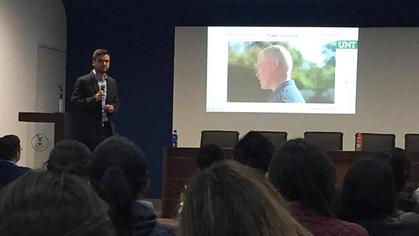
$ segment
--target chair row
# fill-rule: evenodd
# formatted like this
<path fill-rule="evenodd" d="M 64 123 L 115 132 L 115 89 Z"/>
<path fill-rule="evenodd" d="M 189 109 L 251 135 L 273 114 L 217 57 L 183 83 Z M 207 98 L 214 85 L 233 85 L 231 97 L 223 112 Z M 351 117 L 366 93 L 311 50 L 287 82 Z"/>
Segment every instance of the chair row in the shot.
<path fill-rule="evenodd" d="M 303 137 L 307 140 L 319 146 L 325 150 L 329 151 L 342 150 L 343 148 L 343 132 L 305 132 Z M 395 134 L 364 133 L 359 133 L 355 134 L 355 143 L 356 141 L 356 137 L 360 134 L 362 138 L 362 151 L 368 151 L 373 152 L 390 149 L 395 147 Z M 215 144 L 225 148 L 234 148 L 239 138 L 239 132 L 235 131 L 215 130 L 205 130 L 201 132 L 201 146 L 209 144 Z M 283 143 L 287 141 L 287 132 L 279 131 L 257 131 L 272 142 L 275 147 L 279 146 Z M 405 150 L 411 152 L 419 152 L 419 134 L 405 134 Z"/>

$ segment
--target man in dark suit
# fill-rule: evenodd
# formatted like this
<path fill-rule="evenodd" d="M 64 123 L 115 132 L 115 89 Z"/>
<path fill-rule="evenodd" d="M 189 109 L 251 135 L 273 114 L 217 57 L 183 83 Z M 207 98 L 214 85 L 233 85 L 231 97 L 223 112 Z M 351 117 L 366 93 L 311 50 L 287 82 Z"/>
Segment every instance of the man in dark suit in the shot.
<path fill-rule="evenodd" d="M 105 49 L 96 49 L 93 55 L 93 69 L 89 74 L 79 77 L 76 82 L 71 98 L 71 103 L 73 111 L 73 125 L 74 137 L 81 142 L 85 144 L 92 150 L 102 141 L 108 137 L 116 134 L 115 126 L 113 120 L 114 113 L 118 110 L 119 100 L 116 81 L 105 73 L 109 70 L 110 60 L 110 53 Z"/>
<path fill-rule="evenodd" d="M 20 160 L 20 156 L 21 150 L 20 141 L 18 137 L 14 135 L 6 135 L 0 139 L 0 189 L 21 176 L 31 169 L 24 167 L 19 167 L 16 163 Z"/>

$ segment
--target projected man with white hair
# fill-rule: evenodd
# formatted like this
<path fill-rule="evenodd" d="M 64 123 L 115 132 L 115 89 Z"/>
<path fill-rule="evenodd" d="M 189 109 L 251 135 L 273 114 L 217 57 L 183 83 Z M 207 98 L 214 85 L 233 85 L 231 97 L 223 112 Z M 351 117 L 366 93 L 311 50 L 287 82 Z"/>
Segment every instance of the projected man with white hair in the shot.
<path fill-rule="evenodd" d="M 305 101 L 299 90 L 295 84 L 294 80 L 291 79 L 291 74 L 293 62 L 290 52 L 284 47 L 280 45 L 274 45 L 266 48 L 259 52 L 257 60 L 257 71 L 256 76 L 261 84 L 261 89 L 268 90 L 272 90 L 273 94 L 268 100 L 268 102 L 297 103 L 305 103 Z"/>

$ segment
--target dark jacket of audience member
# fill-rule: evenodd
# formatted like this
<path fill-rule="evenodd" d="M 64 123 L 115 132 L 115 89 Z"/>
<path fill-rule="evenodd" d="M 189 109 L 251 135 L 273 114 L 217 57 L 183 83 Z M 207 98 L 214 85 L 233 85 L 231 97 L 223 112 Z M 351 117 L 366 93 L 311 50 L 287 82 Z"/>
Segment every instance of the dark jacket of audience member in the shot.
<path fill-rule="evenodd" d="M 280 147 L 273 157 L 268 173 L 269 178 L 279 191 L 287 200 L 291 202 L 290 207 L 294 217 L 315 235 L 368 235 L 365 229 L 361 226 L 338 219 L 334 215 L 332 204 L 334 199 L 335 189 L 335 171 L 331 162 L 324 151 L 303 139 L 296 139 L 289 141 Z"/>
<path fill-rule="evenodd" d="M 394 209 L 395 185 L 394 185 L 392 172 L 390 167 L 384 163 L 370 158 L 364 158 L 354 164 L 348 171 L 345 177 L 343 185 L 341 207 L 339 211 L 339 217 L 352 222 L 356 222 L 364 226 L 368 231 L 371 236 L 385 236 L 396 235 L 400 236 L 419 235 L 419 227 L 416 225 L 410 225 L 403 222 L 396 218 L 390 217 Z"/>
<path fill-rule="evenodd" d="M 239 140 L 234 149 L 234 159 L 240 163 L 259 170 L 266 174 L 274 151 L 274 145 L 265 137 L 259 133 L 255 131 L 249 131 L 244 137 Z"/>
<path fill-rule="evenodd" d="M 57 143 L 56 145 L 50 153 L 48 161 L 45 163 L 47 170 L 57 174 L 71 174 L 79 176 L 79 177 L 88 180 L 88 175 L 87 166 L 91 158 L 91 153 L 86 145 L 75 140 L 65 140 Z"/>
<path fill-rule="evenodd" d="M 180 235 L 185 236 L 283 236 L 312 235 L 290 216 L 285 206 L 285 202 L 280 195 L 268 181 L 254 169 L 242 165 L 236 162 L 230 161 L 217 162 L 207 169 L 198 173 L 192 180 L 185 202 L 180 229 Z"/>
<path fill-rule="evenodd" d="M 131 235 L 136 236 L 167 236 L 175 235 L 171 227 L 157 223 L 156 217 L 153 210 L 150 205 L 144 204 L 141 200 L 148 187 L 148 171 L 146 162 L 141 149 L 132 142 L 125 138 L 114 136 L 105 140 L 97 146 L 93 153 L 91 162 L 89 166 L 89 171 L 91 182 L 93 186 L 101 197 L 110 205 L 111 209 L 110 215 L 117 230 L 119 236 Z"/>
<path fill-rule="evenodd" d="M 4 188 L 0 192 L 0 235 L 5 236 L 110 236 L 116 236 L 115 230 L 107 213 L 108 207 L 95 193 L 86 182 L 75 176 L 64 175 L 60 176 L 47 172 L 29 172 Z"/>
<path fill-rule="evenodd" d="M 29 171 L 31 170 L 25 167 L 21 167 L 16 164 L 20 159 L 21 150 L 20 141 L 18 137 L 14 135 L 6 135 L 0 139 L 0 189 L 18 178 Z"/>

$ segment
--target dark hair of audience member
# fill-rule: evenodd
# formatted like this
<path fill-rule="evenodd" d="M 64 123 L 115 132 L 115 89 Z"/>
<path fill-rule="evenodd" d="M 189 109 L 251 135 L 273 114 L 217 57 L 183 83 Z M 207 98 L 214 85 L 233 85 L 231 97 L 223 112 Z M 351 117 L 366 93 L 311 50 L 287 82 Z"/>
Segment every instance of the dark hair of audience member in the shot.
<path fill-rule="evenodd" d="M 127 235 L 131 235 L 132 214 L 131 214 L 133 202 L 137 199 L 139 194 L 147 189 L 148 181 L 147 165 L 142 150 L 132 142 L 125 138 L 116 136 L 108 138 L 98 145 L 94 151 L 92 157 L 89 167 L 90 178 L 93 186 L 101 197 L 108 203 L 111 208 L 111 216 L 119 236 Z"/>
<path fill-rule="evenodd" d="M 212 164 L 226 159 L 221 148 L 218 146 L 213 144 L 209 144 L 204 146 L 200 148 L 196 159 L 197 165 L 200 170 L 203 170 L 207 168 L 212 165 Z"/>
<path fill-rule="evenodd" d="M 300 202 L 306 207 L 313 209 L 326 216 L 333 216 L 333 202 L 335 194 L 335 179 L 336 177 L 334 168 L 326 153 L 316 146 L 303 139 L 295 139 L 289 141 L 282 145 L 274 155 L 268 173 L 268 175 L 271 181 L 281 194 L 289 201 L 296 201 Z"/>
<path fill-rule="evenodd" d="M 249 131 L 244 137 L 239 140 L 234 149 L 234 159 L 242 164 L 246 165 L 253 168 L 261 170 L 264 173 L 266 173 L 268 169 L 274 150 L 273 144 L 265 137 L 261 134 L 255 131 Z"/>
<path fill-rule="evenodd" d="M 71 236 L 116 236 L 115 230 L 107 214 L 108 208 L 106 204 L 99 198 L 86 182 L 75 176 L 67 175 L 60 176 L 47 172 L 29 172 L 4 188 L 0 193 L 0 235 L 5 236 L 56 236 L 60 235 Z"/>
<path fill-rule="evenodd" d="M 405 187 L 408 179 L 410 175 L 411 168 L 411 164 L 409 159 L 408 159 L 406 151 L 400 148 L 394 148 L 389 151 L 377 153 L 374 158 L 379 160 L 383 160 L 389 164 L 392 169 L 396 191 L 398 192 L 402 191 Z"/>
<path fill-rule="evenodd" d="M 65 140 L 57 143 L 57 144 L 50 153 L 48 161 L 45 163 L 47 170 L 57 174 L 73 174 L 86 179 L 88 178 L 87 166 L 89 161 L 91 157 L 91 153 L 87 146 L 77 141 L 73 140 Z"/>
<path fill-rule="evenodd" d="M 388 216 L 393 212 L 394 208 L 395 189 L 394 185 L 392 172 L 390 168 L 387 164 L 371 158 L 363 158 L 350 167 L 344 179 L 342 194 L 341 205 L 338 215 L 343 219 L 354 222 L 358 222 L 376 217 L 381 217 Z"/>
<path fill-rule="evenodd" d="M 21 158 L 20 157 L 20 152 L 21 148 L 20 143 L 20 139 L 15 135 L 6 135 L 1 138 L 0 139 L 0 159 L 12 161 L 12 160 Z"/>
<path fill-rule="evenodd" d="M 180 225 L 180 235 L 185 236 L 229 236 L 233 235 L 248 236 L 273 236 L 312 235 L 292 218 L 285 207 L 285 201 L 269 182 L 252 168 L 250 168 L 233 161 L 223 161 L 214 164 L 206 170 L 199 172 L 197 176 L 193 178 L 188 190 L 185 201 L 183 214 Z"/>

